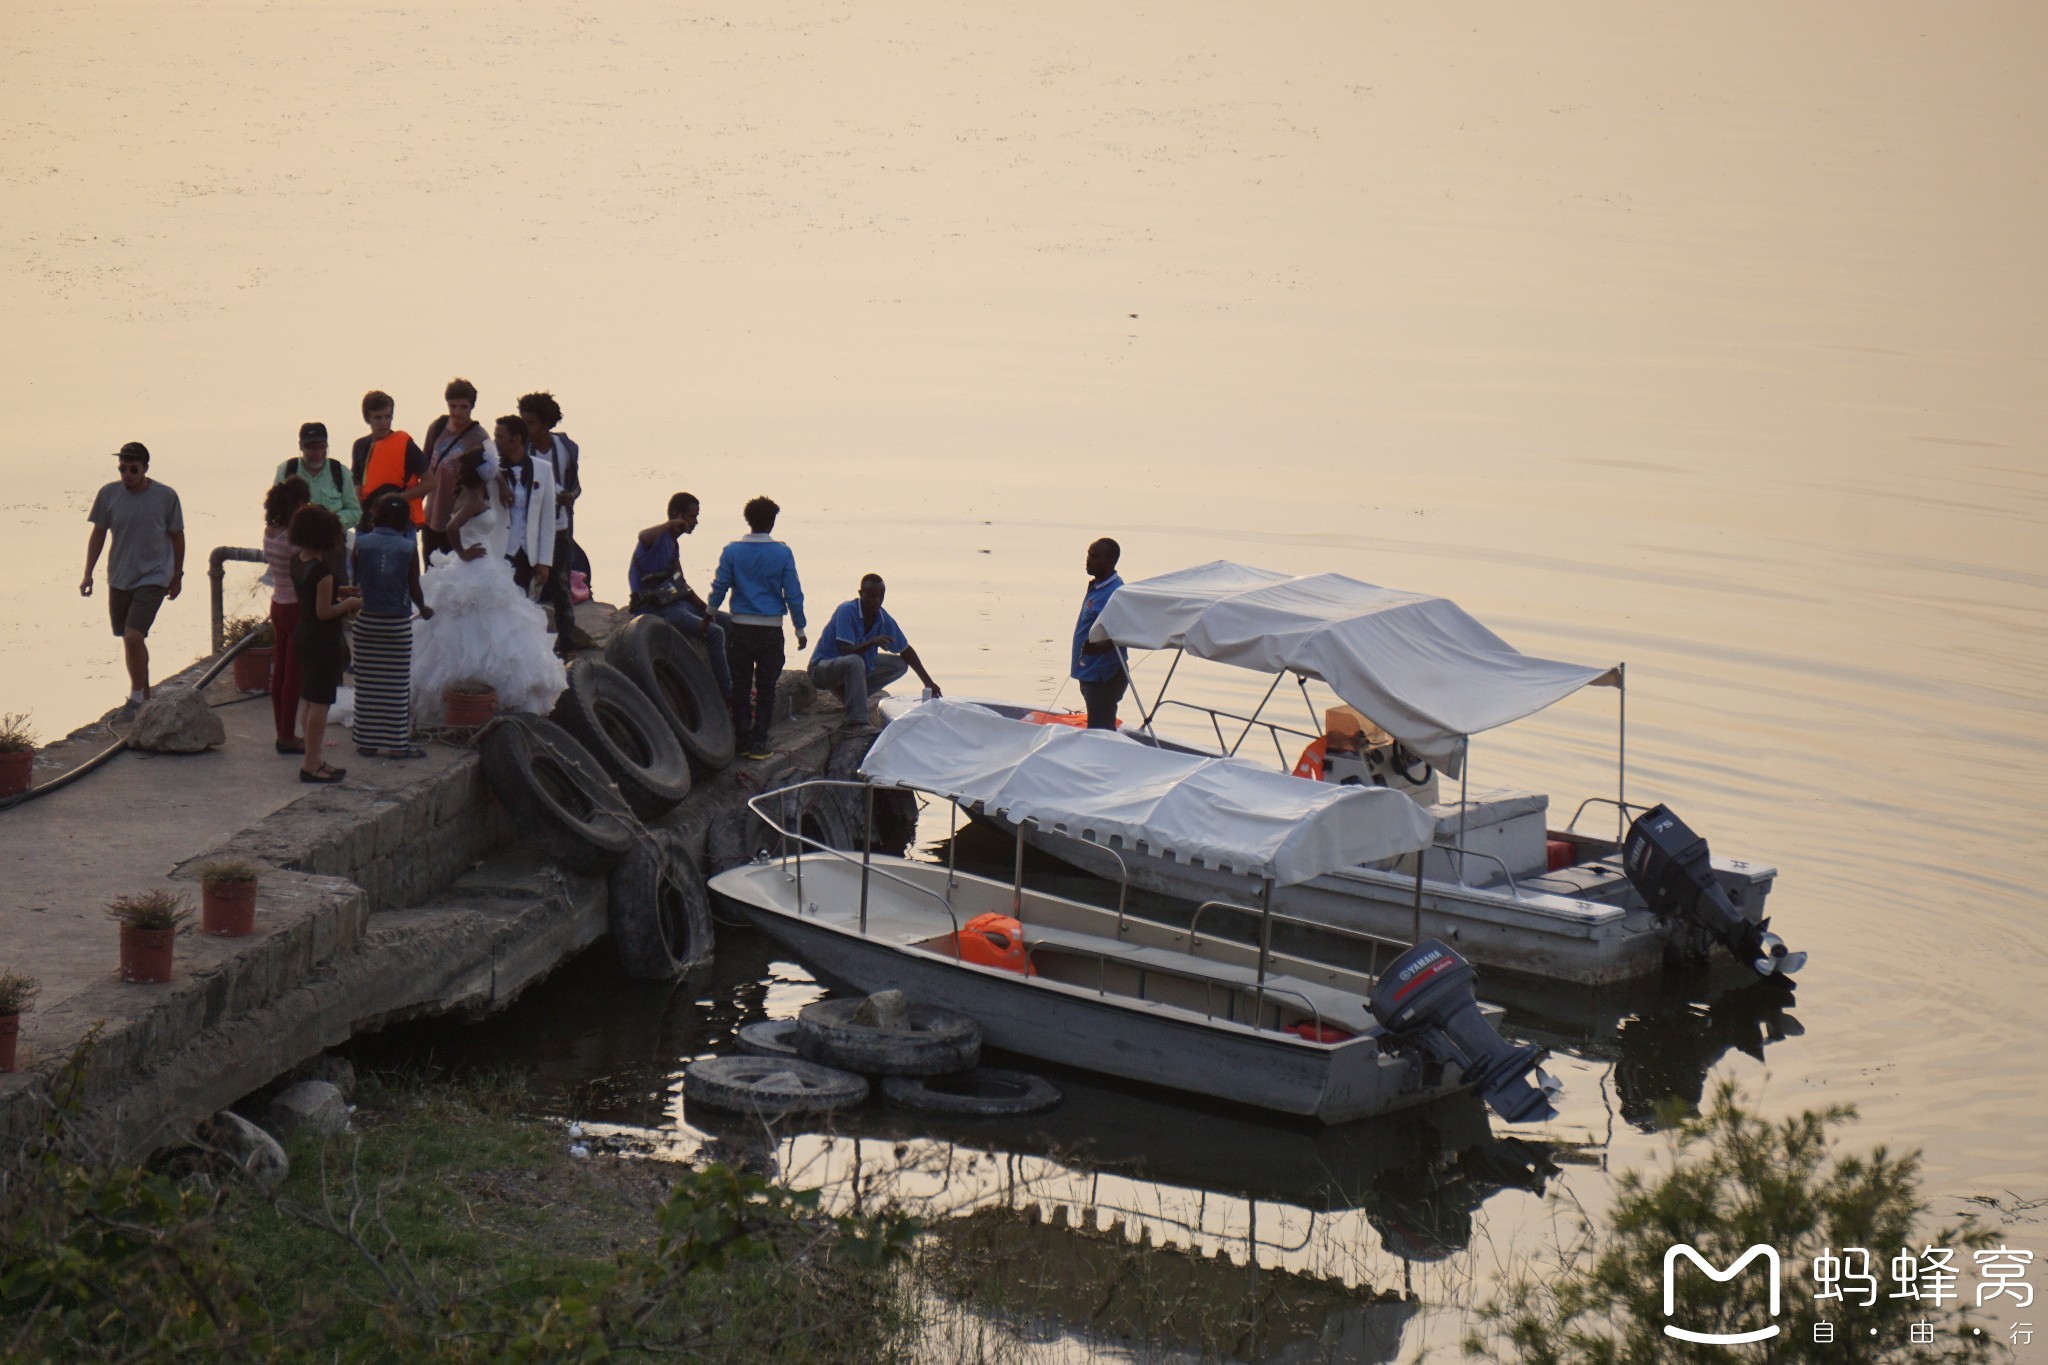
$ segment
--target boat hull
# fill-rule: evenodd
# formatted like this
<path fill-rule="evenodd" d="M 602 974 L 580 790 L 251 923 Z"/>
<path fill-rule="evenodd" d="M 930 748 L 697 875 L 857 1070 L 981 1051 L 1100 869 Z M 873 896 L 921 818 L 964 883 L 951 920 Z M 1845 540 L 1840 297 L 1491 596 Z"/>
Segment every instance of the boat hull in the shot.
<path fill-rule="evenodd" d="M 1317 1044 L 1172 1007 L 941 957 L 936 953 L 860 932 L 846 916 L 821 909 L 797 910 L 773 882 L 785 876 L 776 864 L 759 864 L 719 874 L 711 888 L 738 906 L 748 919 L 828 981 L 864 993 L 897 988 L 919 1001 L 962 1011 L 977 1020 L 990 1047 L 1101 1074 L 1333 1124 L 1386 1113 L 1452 1094 L 1463 1087 L 1455 1067 L 1427 1079 L 1423 1062 L 1382 1051 L 1375 1035 L 1361 1035 L 1337 1044 Z"/>

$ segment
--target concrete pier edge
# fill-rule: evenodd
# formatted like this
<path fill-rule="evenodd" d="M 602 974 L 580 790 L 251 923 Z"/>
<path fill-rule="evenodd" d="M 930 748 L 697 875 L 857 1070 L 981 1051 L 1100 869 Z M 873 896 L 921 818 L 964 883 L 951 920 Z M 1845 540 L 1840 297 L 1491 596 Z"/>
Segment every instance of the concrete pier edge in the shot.
<path fill-rule="evenodd" d="M 220 857 L 242 857 L 262 867 L 257 932 L 247 938 L 216 939 L 189 925 L 177 937 L 177 972 L 167 984 L 138 986 L 109 974 L 31 1016 L 34 1044 L 16 1074 L 0 1076 L 0 1139 L 12 1147 L 45 1122 L 52 1085 L 81 1039 L 98 1029 L 82 1078 L 80 1129 L 110 1155 L 133 1157 L 184 1138 L 193 1125 L 332 1046 L 400 1020 L 444 1014 L 480 1016 L 502 1009 L 559 965 L 607 934 L 608 901 L 604 879 L 567 873 L 521 847 L 506 815 L 489 793 L 474 750 L 381 783 L 316 787 L 211 846 L 176 859 L 167 876 L 194 887 L 199 866 Z M 681 832 L 693 855 L 702 856 L 704 831 L 716 816 L 798 764 L 822 770 L 842 711 L 798 670 L 782 675 L 773 760 L 735 765 L 695 785 L 686 801 L 656 824 Z M 267 716 L 234 716 L 230 706 L 230 744 L 267 742 Z M 111 736 L 98 724 L 77 732 L 65 746 L 79 762 Z M 196 664 L 167 685 L 189 684 L 202 667 Z"/>

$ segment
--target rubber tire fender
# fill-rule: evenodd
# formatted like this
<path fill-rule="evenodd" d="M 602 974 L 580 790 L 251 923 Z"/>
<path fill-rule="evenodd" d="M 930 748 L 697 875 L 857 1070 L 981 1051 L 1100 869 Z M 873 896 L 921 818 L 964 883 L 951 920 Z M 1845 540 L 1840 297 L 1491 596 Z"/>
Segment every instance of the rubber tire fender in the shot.
<path fill-rule="evenodd" d="M 799 1057 L 796 1038 L 799 1030 L 798 1020 L 792 1019 L 762 1020 L 740 1026 L 735 1032 L 735 1041 L 740 1050 L 753 1055 L 789 1058 Z"/>
<path fill-rule="evenodd" d="M 860 997 L 817 1001 L 799 1011 L 798 1054 L 809 1060 L 863 1074 L 927 1076 L 967 1070 L 978 1064 L 981 1044 L 981 1028 L 971 1017 L 953 1010 L 922 1004 L 909 1005 L 909 1029 L 885 1029 L 853 1022 L 851 1016 L 862 1003 Z"/>
<path fill-rule="evenodd" d="M 996 1068 L 978 1067 L 970 1071 L 934 1077 L 885 1076 L 880 1087 L 888 1100 L 916 1110 L 966 1117 L 1013 1117 L 1044 1112 L 1062 1103 L 1063 1095 L 1051 1082 L 1032 1074 Z"/>
<path fill-rule="evenodd" d="M 627 675 L 650 700 L 668 723 L 695 774 L 705 778 L 730 766 L 737 751 L 728 703 L 706 658 L 694 642 L 656 615 L 643 612 L 612 636 L 605 649 L 606 661 Z"/>
<path fill-rule="evenodd" d="M 684 1075 L 685 1102 L 766 1118 L 795 1114 L 827 1113 L 864 1102 L 870 1088 L 862 1077 L 796 1058 L 738 1055 L 704 1058 L 689 1064 Z"/>
<path fill-rule="evenodd" d="M 714 940 L 709 889 L 676 830 L 652 830 L 609 875 L 607 916 L 620 969 L 628 978 L 672 981 L 711 956 Z"/>
<path fill-rule="evenodd" d="M 642 820 L 654 820 L 669 812 L 689 794 L 692 773 L 675 732 L 655 703 L 624 673 L 599 658 L 578 657 L 567 670 L 567 685 L 554 706 L 552 718 L 584 744 L 608 771 L 628 803 Z"/>
<path fill-rule="evenodd" d="M 918 809 L 915 795 L 906 789 L 889 787 L 875 789 L 872 851 L 902 856 L 916 836 Z M 842 737 L 832 747 L 825 766 L 825 777 L 845 781 L 861 781 L 859 767 L 877 738 L 876 734 Z M 843 801 L 855 842 L 844 847 L 858 852 L 858 837 L 867 820 L 865 794 L 849 789 L 827 789 L 827 794 Z"/>
<path fill-rule="evenodd" d="M 517 713 L 496 718 L 482 733 L 479 742 L 481 768 L 492 791 L 520 833 L 563 867 L 590 874 L 603 874 L 631 849 L 637 822 L 604 768 L 572 735 L 547 719 Z"/>

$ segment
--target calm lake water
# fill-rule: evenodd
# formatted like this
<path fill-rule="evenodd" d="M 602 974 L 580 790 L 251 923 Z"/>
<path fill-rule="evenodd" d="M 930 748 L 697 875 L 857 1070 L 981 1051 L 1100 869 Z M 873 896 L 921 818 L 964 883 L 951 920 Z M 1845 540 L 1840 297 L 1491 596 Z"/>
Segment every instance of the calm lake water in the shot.
<path fill-rule="evenodd" d="M 2048 797 L 2047 191 L 2037 163 L 2048 116 L 2048 15 L 2037 8 L 1864 5 L 1853 14 L 1741 2 L 1686 12 L 1597 4 L 1401 13 L 1338 4 L 976 10 L 933 4 L 431 6 L 62 5 L 16 5 L 0 70 L 0 278 L 8 475 L 0 489 L 0 711 L 32 710 L 46 738 L 93 719 L 125 690 L 100 602 L 77 599 L 85 510 L 122 440 L 144 439 L 190 519 L 192 579 L 152 642 L 171 665 L 204 649 L 206 548 L 257 541 L 261 488 L 308 418 L 350 435 L 363 389 L 395 393 L 401 425 L 422 432 L 453 374 L 478 383 L 486 417 L 551 387 L 586 455 L 582 530 L 605 597 L 621 595 L 627 542 L 682 487 L 707 506 L 685 568 L 704 579 L 748 495 L 775 494 L 819 616 L 878 570 L 895 612 L 948 691 L 1050 699 L 1059 694 L 1086 541 L 1115 534 L 1130 578 L 1220 557 L 1443 593 L 1531 653 L 1630 667 L 1630 796 L 1666 798 L 1721 851 L 1777 864 L 1776 926 L 1814 957 L 1794 1002 L 1581 999 L 1517 1018 L 1567 1051 L 1553 1174 L 1495 1184 L 1428 1283 L 1400 1350 L 1455 1343 L 1469 1287 L 1516 1248 L 1541 1248 L 1557 1182 L 1597 1209 L 1613 1171 L 1661 1150 L 1627 1095 L 1737 1077 L 1774 1113 L 1847 1100 L 1863 1113 L 1851 1141 L 1923 1148 L 1938 1212 L 1976 1195 L 2048 1196 L 2040 1049 L 2048 1040 L 2041 814 Z M 1594 691 L 1474 744 L 1474 779 L 1549 790 L 1555 808 L 1612 791 L 1613 694 Z M 553 1077 L 586 1109 L 595 1079 L 623 1067 L 618 1121 L 661 1130 L 660 1077 L 716 1039 L 682 1025 Z M 1398 1238 L 1367 1216 L 1343 1229 L 1363 1282 L 1399 1288 Z M 1255 681 L 1213 672 L 1210 694 L 1253 700 Z M 725 976 L 703 998 L 786 988 Z M 230 608 L 259 601 L 238 569 Z"/>

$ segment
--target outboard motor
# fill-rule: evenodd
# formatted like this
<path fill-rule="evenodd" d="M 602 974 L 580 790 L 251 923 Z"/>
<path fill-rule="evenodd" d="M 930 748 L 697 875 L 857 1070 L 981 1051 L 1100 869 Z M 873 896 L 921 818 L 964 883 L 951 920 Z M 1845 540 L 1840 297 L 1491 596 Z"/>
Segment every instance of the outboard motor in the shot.
<path fill-rule="evenodd" d="M 1473 989 L 1476 970 L 1445 943 L 1432 939 L 1420 943 L 1397 959 L 1379 978 L 1369 1004 L 1375 1019 L 1398 1038 L 1417 1041 L 1436 1061 L 1458 1064 L 1465 1080 L 1475 1086 L 1487 1104 L 1509 1122 L 1543 1121 L 1557 1116 L 1549 1098 L 1561 1087 L 1539 1068 L 1548 1052 L 1531 1044 L 1513 1045 L 1501 1037 L 1480 1011 Z"/>
<path fill-rule="evenodd" d="M 1794 974 L 1804 965 L 1808 954 L 1791 952 L 1780 938 L 1768 930 L 1769 919 L 1753 923 L 1736 909 L 1713 875 L 1708 844 L 1662 804 L 1637 817 L 1628 830 L 1623 845 L 1623 867 L 1629 880 L 1644 896 L 1650 909 L 1658 915 L 1682 915 L 1727 947 L 1733 956 L 1762 976 Z"/>

